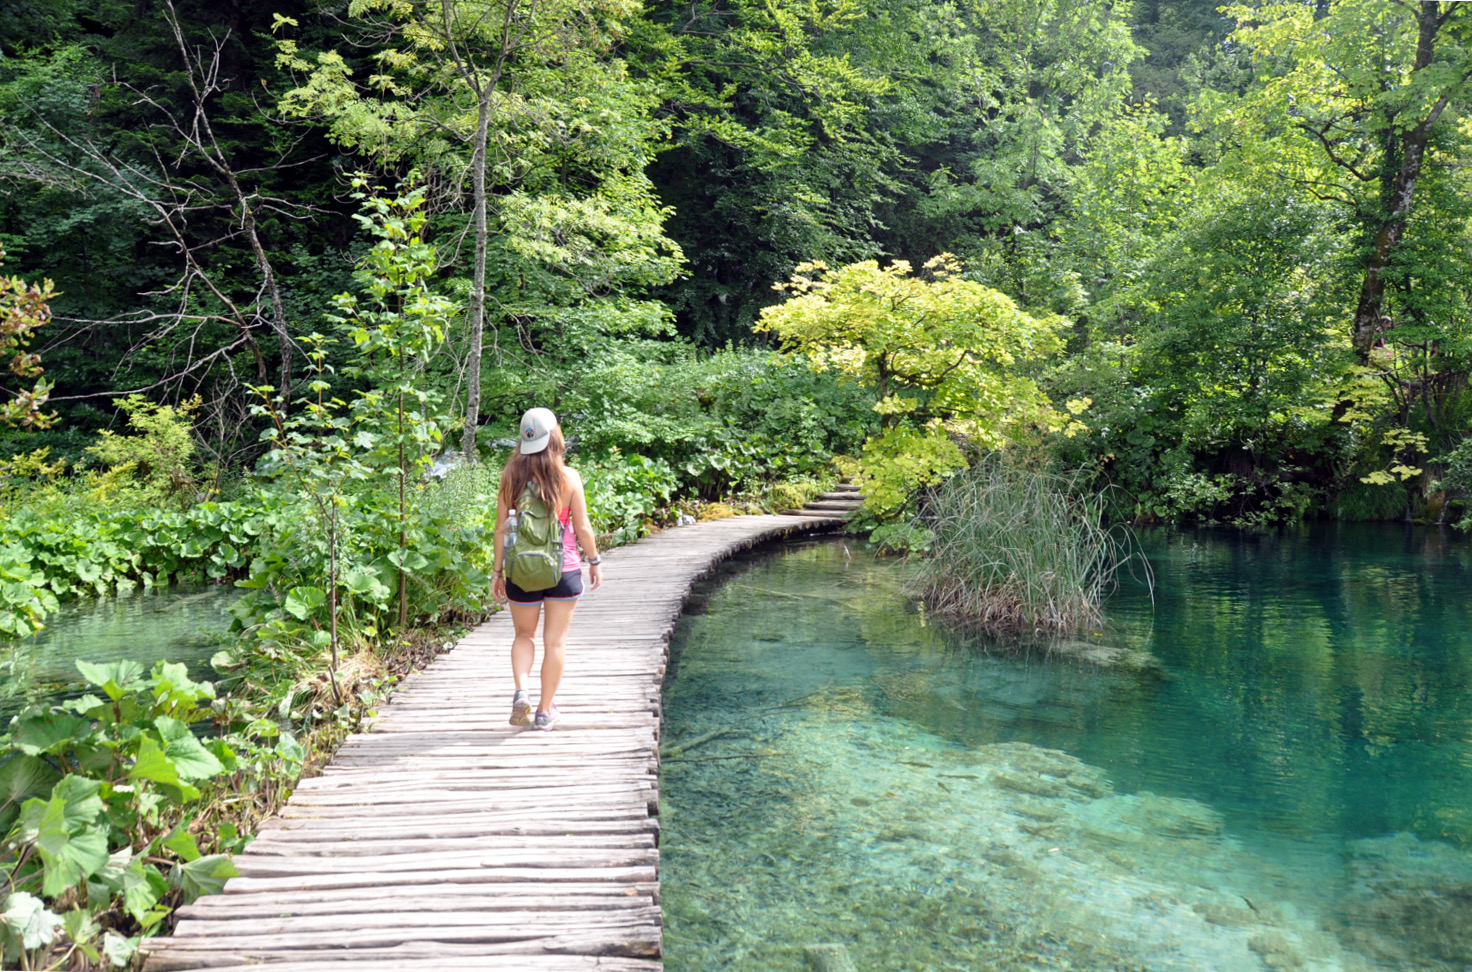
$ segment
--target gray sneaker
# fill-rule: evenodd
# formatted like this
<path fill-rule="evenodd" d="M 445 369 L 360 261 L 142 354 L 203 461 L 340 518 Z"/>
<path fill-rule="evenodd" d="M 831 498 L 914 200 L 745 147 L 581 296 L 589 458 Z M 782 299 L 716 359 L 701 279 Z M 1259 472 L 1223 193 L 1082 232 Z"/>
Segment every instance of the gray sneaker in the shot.
<path fill-rule="evenodd" d="M 524 727 L 532 724 L 532 708 L 527 690 L 519 689 L 514 693 L 512 710 L 509 722 L 512 726 Z"/>
<path fill-rule="evenodd" d="M 535 713 L 534 728 L 538 730 L 551 730 L 557 722 L 558 716 L 557 706 L 554 704 L 548 712 L 538 711 Z"/>

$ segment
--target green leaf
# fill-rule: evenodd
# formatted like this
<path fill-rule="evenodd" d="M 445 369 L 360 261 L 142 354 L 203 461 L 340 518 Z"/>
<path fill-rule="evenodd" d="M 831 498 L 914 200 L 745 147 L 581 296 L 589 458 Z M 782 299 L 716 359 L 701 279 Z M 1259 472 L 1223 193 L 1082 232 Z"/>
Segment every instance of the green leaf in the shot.
<path fill-rule="evenodd" d="M 129 966 L 141 942 L 141 937 L 126 938 L 110 930 L 104 936 L 102 950 L 103 954 L 115 969 Z"/>
<path fill-rule="evenodd" d="M 153 736 L 145 734 L 141 739 L 138 752 L 133 766 L 128 773 L 128 778 L 149 780 L 169 786 L 181 786 L 181 781 L 177 768 Z"/>
<path fill-rule="evenodd" d="M 141 924 L 147 920 L 168 888 L 167 881 L 155 866 L 146 864 L 142 854 L 134 856 L 130 848 L 122 848 L 110 856 L 107 863 L 96 875 L 93 884 L 101 886 L 102 891 L 93 897 L 121 896 L 124 910 Z"/>
<path fill-rule="evenodd" d="M 189 863 L 175 865 L 170 875 L 169 884 L 182 890 L 185 903 L 191 902 L 202 895 L 218 893 L 223 889 L 227 879 L 239 874 L 228 855 L 216 854 L 201 857 Z"/>
<path fill-rule="evenodd" d="M 348 591 L 356 595 L 367 594 L 380 584 L 377 577 L 372 571 L 359 569 L 346 571 L 341 580 Z"/>
<path fill-rule="evenodd" d="M 164 752 L 173 765 L 179 779 L 189 783 L 211 777 L 223 772 L 223 765 L 193 734 L 187 725 L 175 719 L 161 715 L 154 724 L 165 744 Z"/>
<path fill-rule="evenodd" d="M 59 775 L 54 768 L 44 761 L 28 755 L 13 755 L 0 766 L 0 804 L 20 803 L 30 798 L 48 795 Z"/>
<path fill-rule="evenodd" d="M 119 700 L 127 693 L 145 688 L 142 679 L 144 667 L 135 661 L 125 660 L 109 664 L 95 664 L 78 659 L 74 664 L 85 680 L 102 690 L 113 701 Z"/>
<path fill-rule="evenodd" d="M 67 804 L 61 796 L 47 801 L 32 799 L 23 806 L 19 826 L 22 840 L 34 845 L 43 862 L 43 894 L 54 897 L 102 869 L 108 862 L 106 832 L 101 828 L 85 826 L 74 832 L 67 825 Z"/>
<path fill-rule="evenodd" d="M 103 714 L 100 710 L 107 705 L 106 701 L 93 694 L 89 693 L 63 703 L 63 707 L 68 711 L 74 712 L 92 719 L 97 719 Z"/>
<path fill-rule="evenodd" d="M 64 823 L 67 829 L 73 833 L 93 823 L 105 807 L 99 793 L 102 781 L 75 775 L 67 775 L 52 789 L 51 798 L 64 801 Z"/>
<path fill-rule="evenodd" d="M 286 611 L 299 620 L 305 620 L 319 607 L 326 601 L 326 595 L 324 591 L 315 587 L 293 587 L 289 592 L 283 606 Z"/>
<path fill-rule="evenodd" d="M 137 877 L 141 880 L 141 858 L 135 860 L 131 848 L 123 847 L 109 855 L 107 863 L 94 874 L 92 884 L 100 885 L 107 891 L 113 893 L 122 892 L 127 885 L 127 876 L 130 870 L 137 870 Z"/>
<path fill-rule="evenodd" d="M 215 698 L 214 686 L 208 682 L 194 682 L 188 675 L 187 667 L 181 663 L 158 662 L 154 668 L 151 679 L 153 696 L 158 710 L 175 713 L 192 711 L 198 701 Z"/>
<path fill-rule="evenodd" d="M 80 945 L 88 943 L 100 933 L 101 927 L 94 917 L 88 912 L 79 908 L 68 912 L 62 916 L 62 924 L 69 940 Z"/>
<path fill-rule="evenodd" d="M 171 851 L 186 863 L 196 861 L 202 856 L 195 837 L 185 829 L 177 828 L 162 841 L 162 846 Z"/>
<path fill-rule="evenodd" d="M 15 725 L 14 746 L 25 754 L 31 756 L 58 752 L 83 734 L 90 726 L 89 720 L 77 716 L 49 712 L 23 716 Z"/>

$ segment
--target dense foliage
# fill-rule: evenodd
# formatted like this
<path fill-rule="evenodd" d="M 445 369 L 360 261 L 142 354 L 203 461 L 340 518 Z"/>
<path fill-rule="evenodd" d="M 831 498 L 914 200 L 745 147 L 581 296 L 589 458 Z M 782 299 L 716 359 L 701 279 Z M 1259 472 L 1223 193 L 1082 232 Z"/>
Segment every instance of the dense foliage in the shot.
<path fill-rule="evenodd" d="M 1093 0 L 763 2 L 530 4 L 515 0 L 321 6 L 303 0 L 264 8 L 109 3 L 22 5 L 9 15 L 0 74 L 2 242 L 19 279 L 55 279 L 44 352 L 58 428 L 10 446 L 76 462 L 130 390 L 173 407 L 197 394 L 198 447 L 222 475 L 260 458 L 252 386 L 269 385 L 289 404 L 313 381 L 307 342 L 373 240 L 354 221 L 346 170 L 422 171 L 436 293 L 455 302 L 419 385 L 444 397 L 445 435 L 469 451 L 485 450 L 534 401 L 582 418 L 583 461 L 614 466 L 641 459 L 657 504 L 693 487 L 705 497 L 794 473 L 806 476 L 890 424 L 837 380 L 807 391 L 830 416 L 820 441 L 689 428 L 686 384 L 651 377 L 749 367 L 737 347 L 763 344 L 756 326 L 800 263 L 913 265 L 954 253 L 964 279 L 1005 294 L 1031 319 L 1057 322 L 1068 343 L 1020 369 L 1054 407 L 1090 401 L 1058 448 L 1063 458 L 1125 488 L 1138 515 L 1260 521 L 1305 516 L 1437 515 L 1463 498 L 1441 482 L 1448 457 L 1466 435 L 1469 215 L 1467 102 L 1470 15 L 1460 4 L 1354 0 L 1225 8 L 1204 0 L 1104 4 Z M 784 378 L 747 397 L 758 415 L 804 393 Z M 324 360 L 333 392 L 344 391 L 341 346 Z"/>
<path fill-rule="evenodd" d="M 1472 6 L 1435 0 L 1284 0 L 1220 9 L 1215 0 L 699 0 L 695 1 L 287 0 L 274 4 L 50 0 L 0 8 L 0 233 L 0 348 L 12 373 L 0 411 L 0 638 L 29 636 L 63 598 L 192 578 L 240 584 L 239 641 L 219 654 L 224 732 L 269 722 L 290 734 L 329 712 L 350 723 L 388 654 L 428 627 L 464 622 L 484 609 L 490 510 L 502 451 L 523 409 L 546 404 L 563 416 L 603 540 L 622 543 L 680 518 L 796 504 L 843 475 L 864 487 L 864 524 L 893 546 L 924 545 L 913 515 L 935 516 L 980 474 L 947 482 L 990 451 L 1027 451 L 1099 488 L 1122 517 L 1264 524 L 1310 517 L 1421 518 L 1472 527 L 1472 164 Z M 20 816 L 9 822 L 6 959 L 98 943 L 94 902 L 40 875 Z M 61 813 L 86 849 L 70 887 L 114 873 L 96 858 L 114 776 L 80 774 L 13 796 L 0 813 Z M 102 880 L 122 940 L 154 929 Z M 90 709 L 67 731 L 81 740 L 114 732 Z M 128 834 L 132 854 L 159 834 Z"/>

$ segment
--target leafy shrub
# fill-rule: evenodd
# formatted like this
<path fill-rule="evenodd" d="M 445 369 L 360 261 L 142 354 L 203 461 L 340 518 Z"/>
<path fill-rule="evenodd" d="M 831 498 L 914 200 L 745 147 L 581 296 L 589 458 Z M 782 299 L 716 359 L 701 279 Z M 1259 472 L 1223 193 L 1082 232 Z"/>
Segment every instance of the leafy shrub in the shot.
<path fill-rule="evenodd" d="M 711 503 L 703 506 L 698 515 L 698 520 L 702 522 L 729 518 L 736 515 L 735 511 L 730 505 L 723 503 Z"/>
<path fill-rule="evenodd" d="M 584 480 L 590 518 L 595 532 L 614 545 L 631 542 L 639 537 L 645 522 L 678 488 L 679 480 L 667 463 L 640 455 L 626 456 L 613 448 L 606 457 L 576 464 Z"/>
<path fill-rule="evenodd" d="M 1337 519 L 1348 521 L 1376 521 L 1405 518 L 1410 489 L 1404 482 L 1374 483 L 1351 481 L 1343 485 L 1334 498 L 1332 508 Z"/>
<path fill-rule="evenodd" d="M 256 539 L 292 521 L 294 516 L 279 499 L 262 493 L 248 502 L 201 504 L 185 512 L 155 509 L 107 509 L 80 511 L 64 518 L 28 507 L 12 513 L 5 525 L 5 544 L 0 553 L 0 640 L 25 636 L 37 631 L 61 597 L 111 593 L 138 585 L 166 585 L 173 579 L 225 579 L 240 575 L 250 563 Z"/>
<path fill-rule="evenodd" d="M 11 545 L 0 549 L 0 640 L 27 636 L 40 629 L 46 616 L 57 608 L 57 598 L 49 588 L 46 575 L 31 565 L 29 552 L 17 546 Z"/>
<path fill-rule="evenodd" d="M 373 639 L 397 624 L 400 577 L 408 585 L 409 625 L 433 623 L 455 613 L 473 616 L 482 611 L 488 587 L 495 506 L 476 518 L 465 518 L 418 505 L 418 494 L 435 487 L 418 486 L 406 520 L 400 520 L 396 509 L 382 507 L 376 495 L 345 496 L 338 509 L 337 567 L 338 593 L 336 620 L 343 640 Z M 279 647 L 301 644 L 319 650 L 327 648 L 334 619 L 328 589 L 333 541 L 308 504 L 301 500 L 256 543 L 249 577 L 238 584 L 247 591 L 232 609 L 239 626 L 260 641 Z"/>
<path fill-rule="evenodd" d="M 0 833 L 0 872 L 5 878 L 0 947 L 8 967 L 41 967 L 43 957 L 65 942 L 95 963 L 105 956 L 111 964 L 126 965 L 140 940 L 177 906 L 220 888 L 235 871 L 226 853 L 204 853 L 187 827 L 207 781 L 236 769 L 239 759 L 231 742 L 221 738 L 201 742 L 190 727 L 210 717 L 214 690 L 210 683 L 191 681 L 183 665 L 159 662 L 149 674 L 130 660 L 100 666 L 79 661 L 77 667 L 93 691 L 65 704 L 23 710 L 0 741 Z M 235 836 L 227 831 L 218 839 L 227 845 Z"/>
<path fill-rule="evenodd" d="M 1127 554 L 1125 543 L 1104 525 L 1102 496 L 1081 491 L 1079 477 L 1067 477 L 1010 456 L 995 454 L 936 488 L 926 505 L 925 523 L 932 535 L 929 552 L 911 581 L 913 591 L 938 613 L 1002 632 L 1048 632 L 1073 630 L 1100 621 L 1102 605 Z"/>
<path fill-rule="evenodd" d="M 773 484 L 765 492 L 765 505 L 770 511 L 777 512 L 802 508 L 823 492 L 822 484 L 814 480 L 795 480 Z"/>
<path fill-rule="evenodd" d="M 569 431 L 576 437 L 579 460 L 638 455 L 661 462 L 677 477 L 679 494 L 714 498 L 788 479 L 823 475 L 834 455 L 855 451 L 874 425 L 873 393 L 830 374 L 812 371 L 805 363 L 762 351 L 730 349 L 703 356 L 680 352 L 665 360 L 614 356 L 579 373 L 579 381 L 567 390 L 568 401 L 561 411 Z"/>
<path fill-rule="evenodd" d="M 126 417 L 128 426 L 135 434 L 120 436 L 108 430 L 100 430 L 98 442 L 86 451 L 110 467 L 94 488 L 103 493 L 136 484 L 138 504 L 161 503 L 186 509 L 200 498 L 201 471 L 194 462 L 195 446 L 190 415 L 202 404 L 198 396 L 177 406 L 150 402 L 137 394 L 113 400 L 115 404 Z"/>

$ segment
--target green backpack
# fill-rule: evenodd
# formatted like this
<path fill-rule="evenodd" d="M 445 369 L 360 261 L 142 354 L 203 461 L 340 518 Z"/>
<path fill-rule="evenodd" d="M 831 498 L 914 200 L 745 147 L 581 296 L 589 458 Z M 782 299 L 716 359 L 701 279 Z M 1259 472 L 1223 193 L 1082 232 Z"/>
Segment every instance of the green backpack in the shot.
<path fill-rule="evenodd" d="M 511 583 L 527 592 L 545 590 L 555 586 L 562 580 L 564 527 L 556 515 L 529 484 L 522 494 L 516 514 L 516 523 L 508 527 L 505 577 Z"/>

